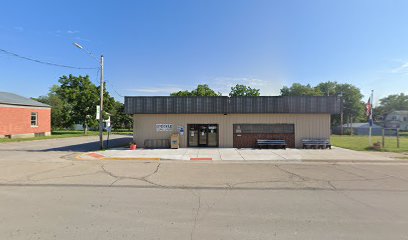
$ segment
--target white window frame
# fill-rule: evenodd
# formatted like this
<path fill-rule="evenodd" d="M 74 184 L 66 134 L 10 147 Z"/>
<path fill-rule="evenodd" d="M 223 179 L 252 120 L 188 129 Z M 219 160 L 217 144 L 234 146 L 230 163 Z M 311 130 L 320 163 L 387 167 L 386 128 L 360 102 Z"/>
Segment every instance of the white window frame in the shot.
<path fill-rule="evenodd" d="M 30 119 L 31 127 L 38 127 L 38 112 L 31 112 Z M 34 120 L 33 119 L 33 116 L 35 116 L 35 120 Z M 34 121 L 34 124 L 33 126 L 33 120 Z"/>

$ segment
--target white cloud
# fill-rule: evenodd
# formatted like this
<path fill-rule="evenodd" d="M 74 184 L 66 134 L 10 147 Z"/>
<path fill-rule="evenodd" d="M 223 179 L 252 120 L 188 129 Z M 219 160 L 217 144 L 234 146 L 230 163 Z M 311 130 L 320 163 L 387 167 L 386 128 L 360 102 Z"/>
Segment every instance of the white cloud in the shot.
<path fill-rule="evenodd" d="M 80 41 L 91 42 L 91 40 L 83 38 L 78 36 L 79 37 L 75 37 L 74 39 Z"/>
<path fill-rule="evenodd" d="M 391 72 L 391 73 L 398 74 L 404 73 L 408 73 L 408 62 L 404 62 L 399 66 L 397 67 L 392 69 Z"/>
<path fill-rule="evenodd" d="M 75 30 L 67 30 L 66 33 L 69 34 L 75 34 L 80 32 L 76 30 Z"/>

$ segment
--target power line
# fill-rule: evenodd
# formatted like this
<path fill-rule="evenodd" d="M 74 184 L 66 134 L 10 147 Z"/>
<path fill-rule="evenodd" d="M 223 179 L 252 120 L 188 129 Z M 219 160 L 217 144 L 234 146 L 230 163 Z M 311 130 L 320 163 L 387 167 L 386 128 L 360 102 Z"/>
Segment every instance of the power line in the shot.
<path fill-rule="evenodd" d="M 96 80 L 97 80 L 99 76 L 100 68 L 98 67 L 78 67 L 66 65 L 58 64 L 50 62 L 47 62 L 31 58 L 23 56 L 20 55 L 3 49 L 0 49 L 0 52 L 2 52 L 5 54 L 9 55 L 22 59 L 34 62 L 51 66 L 61 67 L 73 69 L 79 69 L 84 70 L 95 69 L 97 70 L 96 75 Z M 119 93 L 109 81 L 105 80 L 116 94 L 121 97 L 125 97 Z"/>
<path fill-rule="evenodd" d="M 2 52 L 9 55 L 22 59 L 34 62 L 51 66 L 61 67 L 73 69 L 82 69 L 80 70 L 87 69 L 98 69 L 95 67 L 78 67 L 66 65 L 58 64 L 50 62 L 43 61 L 27 57 L 23 56 L 20 55 L 3 49 L 0 49 L 0 52 Z"/>
<path fill-rule="evenodd" d="M 124 96 L 117 92 L 113 85 L 109 82 L 111 81 L 105 80 L 105 82 L 107 82 L 115 93 L 119 96 L 121 97 L 125 97 Z"/>

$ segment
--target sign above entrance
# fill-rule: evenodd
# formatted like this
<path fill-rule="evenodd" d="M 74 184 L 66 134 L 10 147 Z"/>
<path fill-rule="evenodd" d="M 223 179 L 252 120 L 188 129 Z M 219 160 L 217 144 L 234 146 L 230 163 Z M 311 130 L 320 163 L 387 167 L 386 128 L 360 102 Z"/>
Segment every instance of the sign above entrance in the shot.
<path fill-rule="evenodd" d="M 168 131 L 172 131 L 173 125 L 171 124 L 156 124 L 156 130 L 157 132 Z"/>

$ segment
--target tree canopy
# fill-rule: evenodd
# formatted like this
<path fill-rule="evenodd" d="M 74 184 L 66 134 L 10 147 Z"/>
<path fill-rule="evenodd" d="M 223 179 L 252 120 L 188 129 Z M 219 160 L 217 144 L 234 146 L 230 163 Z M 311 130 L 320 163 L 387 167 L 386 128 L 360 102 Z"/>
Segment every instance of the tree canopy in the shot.
<path fill-rule="evenodd" d="M 186 90 L 171 93 L 170 96 L 220 96 L 223 95 L 219 92 L 217 92 L 209 87 L 208 84 L 199 84 L 196 88 L 190 91 Z M 235 96 L 260 96 L 260 89 L 251 88 L 250 86 L 242 85 L 243 84 L 238 84 L 233 87 L 231 87 L 231 90 L 229 94 L 230 97 Z"/>
<path fill-rule="evenodd" d="M 231 91 L 229 94 L 230 97 L 237 96 L 260 96 L 260 89 L 250 88 L 252 87 L 240 84 L 235 85 L 237 86 L 231 87 Z"/>
<path fill-rule="evenodd" d="M 95 85 L 90 81 L 89 76 L 78 76 L 78 77 L 71 75 L 60 77 L 59 81 L 60 85 L 54 85 L 46 96 L 41 96 L 35 100 L 48 104 L 52 107 L 51 116 L 52 125 L 53 129 L 64 128 L 69 128 L 78 123 L 83 125 L 86 132 L 88 126 L 93 127 L 98 127 L 98 121 L 96 118 L 96 106 L 100 104 L 100 87 Z M 108 91 L 104 87 L 104 99 L 103 118 L 108 119 L 108 113 L 111 117 L 111 120 L 114 128 L 130 128 L 132 120 L 130 116 L 124 114 L 124 104 L 116 101 L 113 97 L 111 97 Z"/>
<path fill-rule="evenodd" d="M 221 96 L 222 94 L 213 90 L 214 89 L 208 88 L 210 87 L 206 84 L 199 84 L 196 89 L 191 90 L 193 91 L 187 91 L 189 90 L 174 92 L 169 95 L 173 96 Z"/>
<path fill-rule="evenodd" d="M 292 86 L 289 87 L 285 86 L 280 90 L 282 96 L 321 96 L 323 95 L 320 89 L 315 88 L 310 85 L 311 84 L 303 85 L 299 83 L 293 83 Z"/>
<path fill-rule="evenodd" d="M 377 106 L 374 110 L 374 115 L 377 119 L 385 116 L 393 111 L 402 110 L 408 110 L 408 95 L 404 94 L 405 93 L 401 93 L 399 94 L 390 95 L 388 96 L 380 99 L 379 102 L 379 106 Z"/>
<path fill-rule="evenodd" d="M 51 125 L 53 129 L 66 128 L 70 127 L 73 124 L 71 124 L 70 105 L 68 104 L 62 99 L 60 97 L 57 93 L 57 91 L 59 87 L 58 85 L 53 85 L 50 89 L 48 94 L 45 96 L 41 96 L 37 98 L 32 98 L 35 100 L 49 105 L 52 107 L 51 116 Z"/>
<path fill-rule="evenodd" d="M 281 95 L 284 96 L 338 96 L 343 95 L 342 99 L 344 100 L 343 111 L 345 119 L 352 118 L 351 121 L 366 121 L 365 111 L 364 110 L 365 108 L 363 100 L 363 96 L 359 88 L 351 84 L 342 84 L 335 82 L 329 81 L 321 83 L 314 87 L 309 84 L 305 85 L 298 83 L 293 83 L 291 87 L 284 86 L 281 90 Z M 333 116 L 332 120 L 332 124 L 339 124 L 340 120 L 339 116 Z"/>

